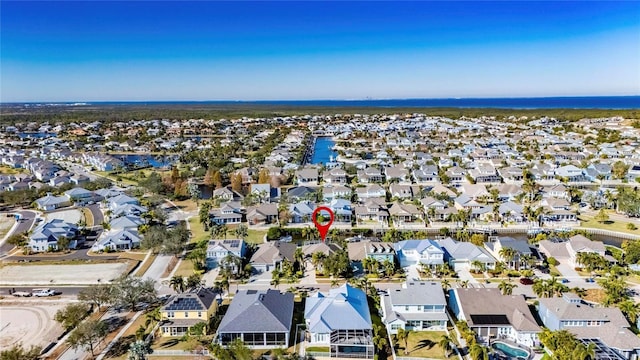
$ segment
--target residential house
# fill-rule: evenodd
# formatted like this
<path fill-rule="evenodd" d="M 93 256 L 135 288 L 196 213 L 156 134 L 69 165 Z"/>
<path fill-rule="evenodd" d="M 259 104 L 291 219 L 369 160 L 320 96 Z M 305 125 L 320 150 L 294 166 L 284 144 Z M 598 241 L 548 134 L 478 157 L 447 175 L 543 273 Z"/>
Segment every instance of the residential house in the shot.
<path fill-rule="evenodd" d="M 215 300 L 216 294 L 212 291 L 202 287 L 189 292 L 173 295 L 168 301 L 160 310 L 161 315 L 160 330 L 162 336 L 183 336 L 188 334 L 190 328 L 199 323 L 204 322 L 208 324 L 210 319 L 215 313 L 217 306 Z"/>
<path fill-rule="evenodd" d="M 606 307 L 594 306 L 583 302 L 581 298 L 572 293 L 565 293 L 561 298 L 539 298 L 538 313 L 545 327 L 553 331 L 560 330 L 567 330 L 579 339 L 588 341 L 597 340 L 625 359 L 636 360 L 640 357 L 640 339 L 630 330 L 631 326 L 627 321 L 620 309 L 613 307 Z"/>
<path fill-rule="evenodd" d="M 486 163 L 482 163 L 484 164 L 480 164 L 475 168 L 470 170 L 469 174 L 474 181 L 478 184 L 483 183 L 502 183 L 502 178 L 498 173 L 493 165 Z"/>
<path fill-rule="evenodd" d="M 384 188 L 377 184 L 370 184 L 364 187 L 360 187 L 356 188 L 356 194 L 360 202 L 364 202 L 366 199 L 380 197 L 384 198 L 386 196 L 386 192 Z"/>
<path fill-rule="evenodd" d="M 379 168 L 368 167 L 364 169 L 357 171 L 357 178 L 360 183 L 380 183 L 384 181 L 384 177 L 382 172 Z"/>
<path fill-rule="evenodd" d="M 523 295 L 502 295 L 498 288 L 457 288 L 449 290 L 449 307 L 459 321 L 465 321 L 471 330 L 475 332 L 480 341 L 485 343 L 503 338 L 528 347 L 534 347 L 539 345 L 538 335 L 541 331 Z"/>
<path fill-rule="evenodd" d="M 382 226 L 386 226 L 388 224 L 389 216 L 389 211 L 385 202 L 381 199 L 369 199 L 361 206 L 356 206 L 354 210 L 357 222 L 372 222 L 377 223 Z"/>
<path fill-rule="evenodd" d="M 399 182 L 403 183 L 409 181 L 410 183 L 410 176 L 408 170 L 401 166 L 396 166 L 392 167 L 388 167 L 384 168 L 384 172 L 387 182 Z"/>
<path fill-rule="evenodd" d="M 418 265 L 422 264 L 426 266 L 433 267 L 444 263 L 444 251 L 438 243 L 432 240 L 425 239 L 423 240 L 406 240 L 396 243 L 394 247 L 396 251 L 401 266 L 405 267 L 413 265 Z"/>
<path fill-rule="evenodd" d="M 295 172 L 296 184 L 300 186 L 318 186 L 318 182 L 319 176 L 317 168 L 308 167 L 302 169 Z"/>
<path fill-rule="evenodd" d="M 304 314 L 307 331 L 306 337 L 308 342 L 308 346 L 329 346 L 330 357 L 373 358 L 376 349 L 372 341 L 373 335 L 371 317 L 366 295 L 362 290 L 355 288 L 347 283 L 338 288 L 331 289 L 327 295 L 319 292 L 305 299 L 305 309 Z"/>
<path fill-rule="evenodd" d="M 466 176 L 467 172 L 462 168 L 458 166 L 449 167 L 445 172 L 446 177 L 448 178 L 449 182 L 452 186 L 456 187 L 460 186 L 465 183 L 468 183 Z"/>
<path fill-rule="evenodd" d="M 347 243 L 347 249 L 350 260 L 354 262 L 361 262 L 363 259 L 368 258 L 374 259 L 382 263 L 386 261 L 395 262 L 395 256 L 396 252 L 393 243 L 388 243 L 377 241 L 364 240 L 362 241 Z"/>
<path fill-rule="evenodd" d="M 117 207 L 111 210 L 111 219 L 118 217 L 123 216 L 141 216 L 149 211 L 146 207 L 134 204 L 128 203 Z"/>
<path fill-rule="evenodd" d="M 343 199 L 351 199 L 351 193 L 352 193 L 351 189 L 343 185 L 325 185 L 322 192 L 324 201 L 328 202 L 338 198 Z"/>
<path fill-rule="evenodd" d="M 412 173 L 413 177 L 418 184 L 434 184 L 440 182 L 439 172 L 437 166 L 433 165 L 424 165 L 418 169 L 413 170 Z"/>
<path fill-rule="evenodd" d="M 337 223 L 351 223 L 353 210 L 351 202 L 349 200 L 341 199 L 333 199 L 327 206 L 333 211 L 334 215 L 334 221 Z"/>
<path fill-rule="evenodd" d="M 90 201 L 95 201 L 96 198 L 93 192 L 80 187 L 76 187 L 69 190 L 64 193 L 64 194 L 68 199 L 70 203 L 84 204 Z"/>
<path fill-rule="evenodd" d="M 423 213 L 416 205 L 400 203 L 396 202 L 389 208 L 389 213 L 395 227 L 402 227 L 408 225 L 423 225 Z"/>
<path fill-rule="evenodd" d="M 315 199 L 316 195 L 316 190 L 307 186 L 299 186 L 290 188 L 287 192 L 288 197 L 293 201 Z"/>
<path fill-rule="evenodd" d="M 140 205 L 140 204 L 138 200 L 125 194 L 121 194 L 107 199 L 108 205 L 109 210 L 113 211 L 117 208 L 124 205 L 129 204 L 136 205 Z"/>
<path fill-rule="evenodd" d="M 249 225 L 266 225 L 270 224 L 277 223 L 278 219 L 278 204 L 260 204 L 260 205 L 247 209 L 247 214 L 246 218 Z"/>
<path fill-rule="evenodd" d="M 407 282 L 403 284 L 401 289 L 390 289 L 381 297 L 382 321 L 390 334 L 396 334 L 399 329 L 404 329 L 408 331 L 442 331 L 446 330 L 448 317 L 446 311 L 446 301 L 442 286 L 439 282 Z"/>
<path fill-rule="evenodd" d="M 539 242 L 539 251 L 548 257 L 553 257 L 562 262 L 567 262 L 572 267 L 579 267 L 583 266 L 577 261 L 577 254 L 581 252 L 595 253 L 606 258 L 610 261 L 615 260 L 607 255 L 604 243 L 597 241 L 593 241 L 581 235 L 575 235 L 563 242 L 553 242 L 549 240 L 543 240 Z"/>
<path fill-rule="evenodd" d="M 216 209 L 212 209 L 208 212 L 212 223 L 221 225 L 224 224 L 240 224 L 242 221 L 242 206 L 239 202 L 235 201 L 232 201 L 221 204 L 220 208 Z"/>
<path fill-rule="evenodd" d="M 330 184 L 346 184 L 347 182 L 347 174 L 345 170 L 338 168 L 334 168 L 323 173 L 323 179 L 325 183 Z"/>
<path fill-rule="evenodd" d="M 212 194 L 212 198 L 218 199 L 224 202 L 241 200 L 244 197 L 228 187 L 220 187 L 222 188 L 215 189 Z"/>
<path fill-rule="evenodd" d="M 411 185 L 403 184 L 392 183 L 389 187 L 389 191 L 391 198 L 404 199 L 412 199 L 414 195 L 413 189 Z"/>
<path fill-rule="evenodd" d="M 51 211 L 63 207 L 70 205 L 69 199 L 65 196 L 54 196 L 50 193 L 47 193 L 47 195 L 41 198 L 35 200 L 36 207 L 41 210 L 46 211 Z"/>
<path fill-rule="evenodd" d="M 565 179 L 569 182 L 574 182 L 587 181 L 583 170 L 573 165 L 566 165 L 555 169 L 556 176 L 560 179 Z"/>
<path fill-rule="evenodd" d="M 310 201 L 301 201 L 294 204 L 289 205 L 289 210 L 288 208 L 291 223 L 304 223 L 312 221 L 312 216 L 314 211 L 316 207 L 316 204 Z"/>
<path fill-rule="evenodd" d="M 223 240 L 209 240 L 206 252 L 206 259 L 207 267 L 211 269 L 217 267 L 226 256 L 231 255 L 241 258 L 244 257 L 246 250 L 246 243 L 241 239 L 227 239 Z"/>
<path fill-rule="evenodd" d="M 279 267 L 282 261 L 288 261 L 292 263 L 296 260 L 294 256 L 297 247 L 295 244 L 279 241 L 273 241 L 261 244 L 251 258 L 250 262 L 255 270 L 259 272 L 267 272 Z"/>
<path fill-rule="evenodd" d="M 217 330 L 217 341 L 223 345 L 227 345 L 238 338 L 247 346 L 253 349 L 278 348 L 288 348 L 293 319 L 294 299 L 293 294 L 288 292 L 284 293 L 271 289 L 266 290 L 240 290 L 235 294 L 231 303 Z"/>
<path fill-rule="evenodd" d="M 523 268 L 528 268 L 526 258 L 533 258 L 533 253 L 527 240 L 520 240 L 509 237 L 495 237 L 493 241 L 485 242 L 484 247 L 497 259 L 508 264 L 508 266 L 518 269 Z M 505 258 L 504 253 L 505 253 L 504 248 L 512 249 L 514 253 L 512 258 Z"/>
<path fill-rule="evenodd" d="M 585 176 L 588 181 L 593 181 L 610 180 L 612 177 L 612 169 L 609 164 L 595 163 L 591 163 L 585 170 Z"/>
<path fill-rule="evenodd" d="M 570 196 L 569 192 L 567 188 L 564 184 L 558 184 L 554 185 L 543 188 L 543 198 L 555 198 L 564 199 L 568 201 L 570 200 Z"/>
<path fill-rule="evenodd" d="M 109 250 L 113 251 L 122 250 L 128 250 L 139 247 L 142 239 L 136 228 L 126 228 L 124 229 L 113 229 L 102 232 L 100 236 L 92 247 L 92 251 L 104 251 Z"/>
<path fill-rule="evenodd" d="M 138 229 L 139 226 L 145 223 L 145 220 L 138 216 L 134 215 L 125 215 L 120 217 L 112 218 L 109 223 L 109 227 L 111 230 L 120 229 Z"/>
<path fill-rule="evenodd" d="M 435 242 L 445 251 L 445 261 L 456 271 L 463 269 L 471 269 L 476 261 L 478 262 L 487 269 L 491 269 L 495 268 L 496 260 L 486 249 L 475 245 L 469 242 L 458 242 L 449 237 L 443 240 L 439 240 Z"/>
<path fill-rule="evenodd" d="M 42 223 L 35 228 L 29 237 L 29 241 L 27 245 L 33 252 L 43 252 L 58 249 L 58 242 L 63 236 L 70 241 L 69 246 L 72 249 L 78 246 L 76 237 L 78 233 L 78 227 L 74 224 L 66 222 L 61 219 L 53 219 Z"/>

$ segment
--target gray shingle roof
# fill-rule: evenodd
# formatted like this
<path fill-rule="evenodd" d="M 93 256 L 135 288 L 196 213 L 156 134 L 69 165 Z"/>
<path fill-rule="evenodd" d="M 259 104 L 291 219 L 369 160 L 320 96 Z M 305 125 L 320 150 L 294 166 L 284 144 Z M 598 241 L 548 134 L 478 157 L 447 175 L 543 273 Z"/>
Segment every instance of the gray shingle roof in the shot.
<path fill-rule="evenodd" d="M 231 332 L 261 332 L 265 331 L 276 332 L 288 332 L 291 328 L 293 313 L 294 301 L 292 293 L 281 293 L 275 290 L 270 289 L 266 291 L 246 290 L 241 290 L 235 295 L 231 304 L 218 329 L 218 333 Z"/>
<path fill-rule="evenodd" d="M 388 291 L 390 299 L 393 305 L 446 305 L 446 299 L 440 283 L 434 282 L 408 282 L 405 287 L 398 289 Z"/>

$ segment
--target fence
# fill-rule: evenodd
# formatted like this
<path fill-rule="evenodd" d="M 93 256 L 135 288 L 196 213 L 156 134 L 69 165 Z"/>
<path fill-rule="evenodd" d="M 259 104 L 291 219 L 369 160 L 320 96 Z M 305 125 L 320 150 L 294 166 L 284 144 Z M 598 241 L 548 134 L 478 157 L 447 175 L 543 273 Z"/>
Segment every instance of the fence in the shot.
<path fill-rule="evenodd" d="M 147 355 L 150 356 L 192 356 L 197 355 L 206 356 L 210 356 L 210 355 L 209 351 L 205 349 L 206 350 L 195 350 L 191 351 L 183 350 L 154 350 L 153 353 Z"/>

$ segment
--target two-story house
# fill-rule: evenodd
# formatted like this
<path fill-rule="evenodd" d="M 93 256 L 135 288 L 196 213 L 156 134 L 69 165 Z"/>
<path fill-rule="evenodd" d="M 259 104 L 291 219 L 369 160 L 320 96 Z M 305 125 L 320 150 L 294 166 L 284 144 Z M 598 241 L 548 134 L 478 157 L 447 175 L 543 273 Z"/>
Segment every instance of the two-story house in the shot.
<path fill-rule="evenodd" d="M 209 319 L 214 315 L 216 307 L 215 298 L 217 294 L 205 288 L 199 288 L 189 292 L 173 295 L 164 306 L 160 309 L 161 317 L 160 329 L 162 336 L 182 336 L 186 335 L 191 327 L 201 322 L 209 323 Z"/>
<path fill-rule="evenodd" d="M 384 177 L 382 172 L 379 168 L 368 167 L 362 170 L 357 171 L 357 178 L 359 182 L 364 183 L 380 183 L 384 181 Z"/>
<path fill-rule="evenodd" d="M 386 294 L 381 297 L 382 320 L 390 334 L 396 334 L 399 329 L 412 330 L 417 331 L 436 330 L 441 331 L 446 330 L 447 321 L 446 306 L 446 300 L 441 284 L 437 282 L 407 282 L 403 284 L 401 289 L 389 289 Z"/>
<path fill-rule="evenodd" d="M 538 314 L 545 327 L 553 331 L 558 330 L 567 330 L 579 339 L 589 342 L 597 340 L 614 351 L 625 359 L 640 359 L 640 339 L 630 330 L 631 326 L 625 318 L 622 312 L 617 307 L 596 307 L 583 302 L 581 298 L 572 293 L 566 293 L 560 298 L 540 298 L 538 308 Z"/>
<path fill-rule="evenodd" d="M 363 291 L 348 284 L 345 284 L 338 288 L 331 289 L 327 295 L 319 292 L 305 299 L 305 306 L 304 315 L 307 331 L 306 336 L 309 346 L 328 346 L 330 351 L 330 357 L 373 358 L 375 350 L 372 340 L 373 336 L 372 323 L 366 295 Z"/>
<path fill-rule="evenodd" d="M 295 172 L 296 184 L 300 186 L 317 186 L 319 177 L 318 169 L 309 167 L 308 168 L 304 168 Z"/>
<path fill-rule="evenodd" d="M 421 264 L 433 267 L 444 263 L 444 251 L 438 243 L 432 240 L 425 239 L 423 240 L 407 240 L 401 241 L 395 244 L 394 245 L 400 264 L 403 267 Z"/>
<path fill-rule="evenodd" d="M 347 174 L 345 170 L 339 168 L 335 168 L 324 172 L 322 176 L 325 183 L 330 184 L 346 184 L 347 182 Z"/>
<path fill-rule="evenodd" d="M 396 252 L 394 248 L 394 244 L 376 241 L 364 240 L 357 242 L 351 242 L 347 244 L 348 255 L 351 261 L 357 262 L 361 262 L 363 259 L 368 258 L 374 259 L 382 263 L 386 261 L 394 262 Z"/>
<path fill-rule="evenodd" d="M 246 243 L 241 239 L 227 239 L 223 240 L 210 240 L 207 247 L 206 254 L 206 262 L 208 268 L 214 268 L 218 266 L 223 259 L 229 255 L 232 255 L 241 258 L 245 255 L 246 247 Z"/>
<path fill-rule="evenodd" d="M 399 203 L 395 202 L 389 209 L 389 213 L 393 222 L 395 226 L 400 228 L 407 225 L 423 225 L 423 214 L 421 210 L 415 205 L 411 204 Z"/>
<path fill-rule="evenodd" d="M 325 202 L 331 201 L 338 198 L 343 199 L 351 199 L 351 193 L 352 193 L 351 189 L 343 185 L 326 185 L 323 187 L 322 194 Z"/>

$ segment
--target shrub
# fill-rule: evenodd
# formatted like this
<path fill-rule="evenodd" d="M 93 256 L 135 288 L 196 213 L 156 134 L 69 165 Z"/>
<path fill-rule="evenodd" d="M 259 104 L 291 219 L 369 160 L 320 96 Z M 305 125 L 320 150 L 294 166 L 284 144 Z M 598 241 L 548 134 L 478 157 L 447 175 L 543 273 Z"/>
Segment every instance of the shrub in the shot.
<path fill-rule="evenodd" d="M 548 265 L 556 266 L 560 263 L 553 257 L 549 257 L 547 260 Z"/>
<path fill-rule="evenodd" d="M 629 230 L 637 230 L 637 229 L 636 225 L 632 223 L 628 223 L 626 227 Z"/>

